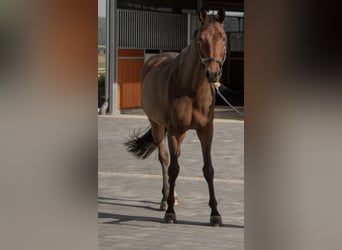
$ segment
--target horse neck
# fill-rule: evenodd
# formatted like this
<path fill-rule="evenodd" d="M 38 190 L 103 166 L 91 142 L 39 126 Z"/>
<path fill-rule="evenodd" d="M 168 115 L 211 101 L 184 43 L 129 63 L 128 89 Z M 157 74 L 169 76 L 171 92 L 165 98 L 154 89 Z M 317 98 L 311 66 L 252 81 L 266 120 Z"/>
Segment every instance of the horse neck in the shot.
<path fill-rule="evenodd" d="M 179 69 L 179 72 L 181 72 L 181 82 L 184 86 L 185 87 L 189 88 L 190 86 L 192 91 L 194 91 L 199 88 L 197 87 L 203 82 L 205 71 L 205 67 L 202 63 L 200 59 L 198 51 L 196 45 L 196 41 L 192 40 L 191 43 L 182 54 L 180 59 L 182 63 L 178 64 Z"/>

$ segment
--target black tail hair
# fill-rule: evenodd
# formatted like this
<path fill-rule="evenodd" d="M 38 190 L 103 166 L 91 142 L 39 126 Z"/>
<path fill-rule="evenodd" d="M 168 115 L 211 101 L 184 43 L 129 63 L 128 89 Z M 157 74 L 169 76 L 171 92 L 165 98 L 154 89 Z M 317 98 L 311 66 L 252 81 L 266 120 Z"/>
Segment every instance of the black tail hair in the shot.
<path fill-rule="evenodd" d="M 149 130 L 145 133 L 140 131 L 136 132 L 134 131 L 132 136 L 130 137 L 132 138 L 123 144 L 126 146 L 128 151 L 134 154 L 137 158 L 144 159 L 151 155 L 152 152 L 156 149 L 156 145 L 154 144 L 153 139 L 151 128 L 149 128 Z"/>

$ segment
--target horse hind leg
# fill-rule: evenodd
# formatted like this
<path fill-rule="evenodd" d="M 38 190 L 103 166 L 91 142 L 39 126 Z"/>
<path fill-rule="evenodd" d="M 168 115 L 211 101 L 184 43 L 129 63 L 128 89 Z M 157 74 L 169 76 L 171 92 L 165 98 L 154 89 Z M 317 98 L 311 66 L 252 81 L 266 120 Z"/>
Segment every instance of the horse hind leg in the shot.
<path fill-rule="evenodd" d="M 163 197 L 162 198 L 160 205 L 160 211 L 165 211 L 167 207 L 167 201 L 169 194 L 169 181 L 168 172 L 169 158 L 166 146 L 165 139 L 165 137 L 162 142 L 158 147 L 159 151 L 159 160 L 161 164 L 162 168 L 163 183 L 162 192 Z M 179 205 L 179 199 L 175 190 L 174 191 L 174 206 Z"/>
<path fill-rule="evenodd" d="M 169 194 L 169 179 L 168 175 L 169 157 L 167 148 L 166 143 L 166 128 L 155 123 L 151 121 L 151 125 L 153 138 L 155 144 L 158 148 L 158 157 L 161 164 L 162 170 L 163 183 L 162 190 L 162 199 L 160 203 L 160 210 L 164 212 L 167 208 L 167 201 Z M 178 205 L 179 204 L 179 200 L 176 191 L 174 191 L 174 195 L 175 197 L 174 201 L 174 205 Z"/>
<path fill-rule="evenodd" d="M 165 211 L 167 207 L 167 199 L 169 194 L 168 173 L 169 158 L 166 145 L 166 138 L 165 140 L 166 131 L 165 127 L 161 126 L 156 123 L 150 120 L 152 133 L 154 143 L 158 148 L 158 157 L 161 164 L 162 170 L 163 183 L 162 190 L 162 199 L 160 203 L 160 209 L 161 211 Z"/>
<path fill-rule="evenodd" d="M 168 155 L 165 140 L 165 136 L 162 141 L 158 146 L 159 155 L 158 153 L 160 164 L 161 162 L 162 170 L 163 181 L 162 194 L 163 196 L 160 205 L 160 209 L 161 211 L 165 211 L 167 207 L 167 200 L 169 193 L 168 174 L 168 169 L 169 159 Z"/>

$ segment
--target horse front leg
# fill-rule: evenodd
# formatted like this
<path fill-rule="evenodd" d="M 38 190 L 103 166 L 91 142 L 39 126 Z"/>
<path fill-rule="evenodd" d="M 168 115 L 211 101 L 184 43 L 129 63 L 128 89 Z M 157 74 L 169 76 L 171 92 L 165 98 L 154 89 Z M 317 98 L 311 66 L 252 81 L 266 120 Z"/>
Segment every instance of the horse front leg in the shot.
<path fill-rule="evenodd" d="M 166 213 L 164 218 L 165 222 L 169 224 L 176 223 L 176 216 L 174 208 L 175 202 L 175 187 L 176 179 L 178 176 L 180 167 L 178 161 L 178 159 L 180 155 L 181 150 L 180 149 L 181 144 L 184 138 L 185 134 L 177 135 L 172 135 L 169 131 L 168 139 L 170 155 L 170 165 L 168 169 L 169 185 L 169 194 L 167 202 L 168 206 Z"/>
<path fill-rule="evenodd" d="M 209 205 L 211 209 L 210 222 L 210 226 L 222 226 L 222 221 L 221 216 L 217 208 L 217 201 L 215 196 L 214 183 L 214 169 L 212 165 L 211 154 L 211 147 L 213 135 L 213 124 L 210 124 L 204 128 L 197 129 L 197 134 L 201 143 L 203 159 L 204 164 L 203 169 L 203 174 L 207 182 L 209 191 Z"/>

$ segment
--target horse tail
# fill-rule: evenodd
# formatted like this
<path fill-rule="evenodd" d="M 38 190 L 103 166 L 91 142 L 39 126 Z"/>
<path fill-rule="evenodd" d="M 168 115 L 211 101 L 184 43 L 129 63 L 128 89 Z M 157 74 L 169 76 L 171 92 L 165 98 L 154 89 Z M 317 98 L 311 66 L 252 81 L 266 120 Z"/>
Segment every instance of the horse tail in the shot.
<path fill-rule="evenodd" d="M 135 132 L 134 130 L 133 134 L 130 139 L 126 142 L 124 144 L 127 148 L 128 152 L 130 152 L 134 154 L 137 158 L 144 159 L 151 155 L 152 152 L 156 149 L 156 145 L 154 143 L 151 128 L 146 132 L 139 132 L 141 131 Z"/>

